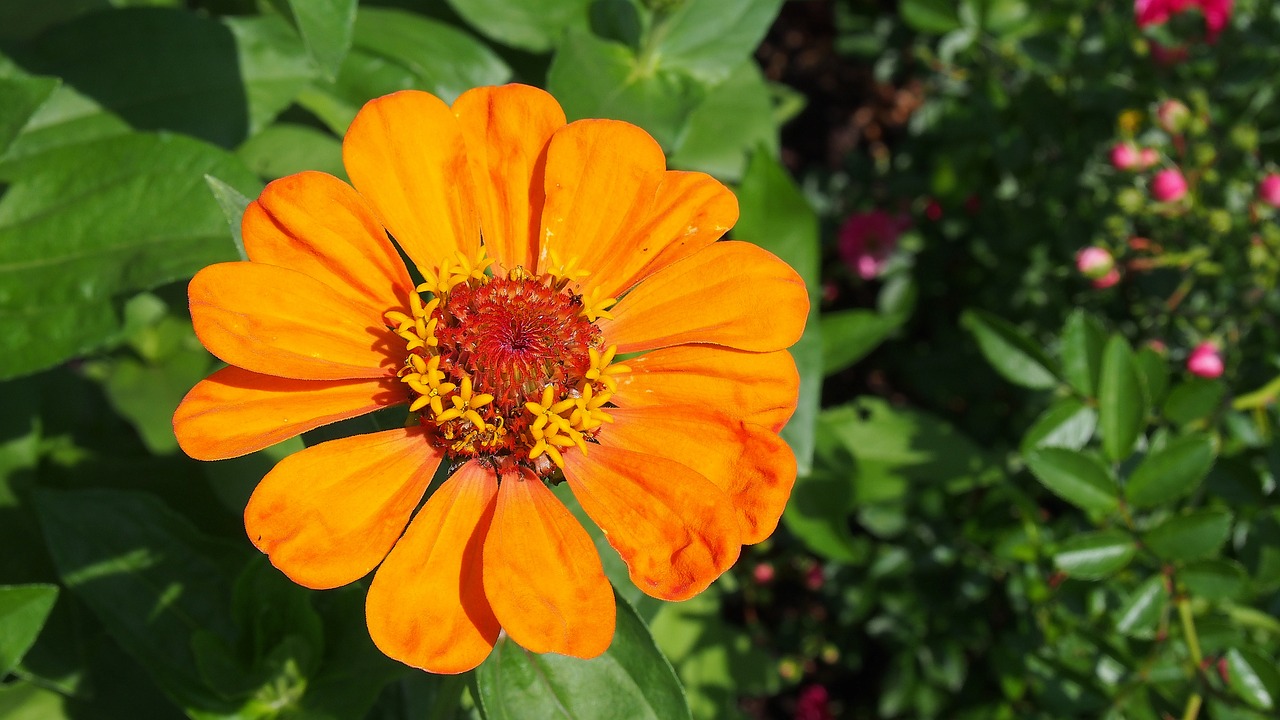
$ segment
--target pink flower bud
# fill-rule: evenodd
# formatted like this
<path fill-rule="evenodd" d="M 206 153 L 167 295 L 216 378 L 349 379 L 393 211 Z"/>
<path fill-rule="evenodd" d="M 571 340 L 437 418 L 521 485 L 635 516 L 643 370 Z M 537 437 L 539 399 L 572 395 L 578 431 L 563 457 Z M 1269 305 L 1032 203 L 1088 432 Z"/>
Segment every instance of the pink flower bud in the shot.
<path fill-rule="evenodd" d="M 1132 170 L 1138 167 L 1140 160 L 1140 153 L 1131 143 L 1118 143 L 1112 146 L 1110 153 L 1110 161 L 1113 167 L 1119 170 Z"/>
<path fill-rule="evenodd" d="M 1139 152 L 1138 164 L 1140 169 L 1146 169 L 1156 165 L 1159 161 L 1159 154 L 1154 148 L 1142 148 Z"/>
<path fill-rule="evenodd" d="M 1224 373 L 1224 363 L 1218 348 L 1213 342 L 1204 342 L 1194 348 L 1188 358 L 1187 363 L 1187 370 L 1194 375 L 1205 378 L 1218 378 Z"/>
<path fill-rule="evenodd" d="M 840 231 L 838 241 L 839 254 L 848 267 L 864 280 L 869 280 L 878 276 L 896 249 L 900 234 L 910 226 L 910 222 L 906 217 L 892 215 L 882 210 L 852 214 L 845 222 Z"/>
<path fill-rule="evenodd" d="M 937 200 L 931 198 L 926 205 L 924 212 L 925 217 L 931 221 L 936 222 L 942 218 L 943 214 L 943 208 Z"/>
<path fill-rule="evenodd" d="M 821 565 L 815 564 L 805 573 L 805 585 L 811 590 L 816 591 L 822 588 L 825 583 L 825 574 Z"/>
<path fill-rule="evenodd" d="M 1186 180 L 1180 171 L 1176 169 L 1165 169 L 1156 173 L 1151 182 L 1150 188 L 1153 197 L 1160 202 L 1174 202 L 1185 196 L 1188 188 Z"/>
<path fill-rule="evenodd" d="M 1080 250 L 1076 257 L 1076 267 L 1086 277 L 1092 280 L 1098 280 L 1104 277 L 1114 270 L 1114 258 L 1108 250 L 1095 246 L 1091 246 Z"/>
<path fill-rule="evenodd" d="M 1259 198 L 1265 203 L 1273 207 L 1280 208 L 1280 174 L 1274 173 L 1270 173 L 1259 183 L 1258 190 Z"/>
<path fill-rule="evenodd" d="M 771 563 L 763 562 L 754 567 L 753 572 L 753 578 L 757 584 L 764 585 L 772 582 L 775 576 L 775 570 Z"/>
<path fill-rule="evenodd" d="M 1120 279 L 1120 274 L 1118 269 L 1114 267 L 1102 277 L 1095 279 L 1092 284 L 1095 289 L 1104 289 L 1109 288 L 1117 284 Z"/>
<path fill-rule="evenodd" d="M 1179 135 L 1184 131 L 1191 116 L 1189 108 L 1183 103 L 1177 100 L 1164 100 L 1158 107 L 1156 113 L 1157 124 L 1165 131 L 1173 135 Z"/>

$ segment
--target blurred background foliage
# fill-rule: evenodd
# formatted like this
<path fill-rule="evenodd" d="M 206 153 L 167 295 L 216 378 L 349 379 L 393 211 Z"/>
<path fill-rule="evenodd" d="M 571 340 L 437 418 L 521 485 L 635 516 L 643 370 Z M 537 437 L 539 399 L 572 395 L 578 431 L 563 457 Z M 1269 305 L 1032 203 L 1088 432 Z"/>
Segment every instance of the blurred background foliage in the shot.
<path fill-rule="evenodd" d="M 1280 706 L 1280 510 L 1276 496 L 1280 229 L 1262 183 L 1280 157 L 1280 114 L 1272 75 L 1280 63 L 1280 7 L 1269 0 L 1236 0 L 1220 33 L 1205 30 L 1208 1 L 1139 28 L 1132 3 L 1070 0 L 589 0 L 0 0 L 0 547 L 0 718 L 605 718 L 1265 718 Z M 363 629 L 363 586 L 316 593 L 289 584 L 244 541 L 240 515 L 251 488 L 278 459 L 311 443 L 372 428 L 368 419 L 343 423 L 234 461 L 200 464 L 181 455 L 168 424 L 180 397 L 217 364 L 193 338 L 184 281 L 205 264 L 237 258 L 239 213 L 268 180 L 308 168 L 343 176 L 339 139 L 363 101 L 410 86 L 451 100 L 469 87 L 514 81 L 548 87 L 571 117 L 613 117 L 643 125 L 666 149 L 671 167 L 708 171 L 736 189 L 743 211 L 733 236 L 761 244 L 790 262 L 808 281 L 815 310 L 794 354 L 802 374 L 801 404 L 786 432 L 802 471 L 779 531 L 704 594 L 683 604 L 659 604 L 631 587 L 617 557 L 595 533 L 621 601 L 616 643 L 595 662 L 529 654 L 504 640 L 481 669 L 460 677 L 429 677 L 381 657 Z M 1084 274 L 1083 248 L 1102 249 L 1116 275 Z M 1156 171 L 1176 171 L 1184 190 L 1157 189 Z M 1191 362 L 1204 343 L 1219 366 Z M 1129 163 L 1116 147 L 1150 155 Z"/>

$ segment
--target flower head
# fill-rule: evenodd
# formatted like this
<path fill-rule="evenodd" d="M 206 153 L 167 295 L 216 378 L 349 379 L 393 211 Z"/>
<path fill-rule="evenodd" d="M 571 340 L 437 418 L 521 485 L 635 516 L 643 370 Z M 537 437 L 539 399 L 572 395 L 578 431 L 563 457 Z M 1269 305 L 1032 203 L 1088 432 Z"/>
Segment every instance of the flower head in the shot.
<path fill-rule="evenodd" d="M 1106 276 L 1114 270 L 1115 264 L 1112 254 L 1104 248 L 1091 246 L 1078 251 L 1076 258 L 1077 268 L 1082 275 L 1092 280 L 1097 280 Z"/>
<path fill-rule="evenodd" d="M 901 233 L 911 225 L 909 219 L 901 216 L 894 216 L 880 209 L 867 212 L 856 213 L 847 218 L 839 232 L 838 245 L 839 254 L 847 266 L 865 280 L 873 279 L 879 275 L 895 249 Z"/>
<path fill-rule="evenodd" d="M 1274 173 L 1270 173 L 1262 179 L 1258 186 L 1258 196 L 1263 202 L 1272 207 L 1280 208 L 1280 174 Z"/>
<path fill-rule="evenodd" d="M 1172 135 L 1180 135 L 1185 129 L 1191 118 L 1190 109 L 1179 100 L 1169 99 L 1160 103 L 1157 108 L 1156 115 L 1158 125 L 1166 132 Z"/>
<path fill-rule="evenodd" d="M 373 100 L 360 111 L 343 140 L 343 158 L 354 187 L 324 173 L 302 172 L 271 183 L 245 213 L 242 230 L 249 261 L 210 266 L 196 275 L 189 288 L 193 324 L 204 346 L 230 365 L 195 386 L 174 415 L 175 432 L 185 452 L 201 460 L 240 456 L 322 425 L 390 406 L 407 407 L 406 427 L 320 443 L 282 460 L 258 485 L 244 513 L 249 538 L 285 575 L 310 588 L 349 584 L 376 568 L 366 604 L 369 633 L 386 655 L 435 672 L 465 672 L 485 659 L 501 630 L 529 650 L 592 658 L 609 647 L 615 619 L 614 597 L 590 537 L 550 488 L 563 480 L 627 564 L 636 586 L 659 599 L 681 600 L 696 594 L 734 563 L 742 546 L 772 533 L 795 478 L 795 460 L 777 433 L 795 408 L 798 378 L 787 348 L 801 333 L 809 303 L 801 279 L 777 257 L 744 242 L 716 242 L 737 219 L 737 200 L 723 185 L 700 173 L 667 171 L 660 147 L 640 128 L 612 120 L 569 122 L 553 97 L 533 87 L 512 85 L 468 91 L 450 106 L 425 92 L 404 91 Z M 417 509 L 440 466 L 452 473 Z M 400 258 L 401 250 L 426 281 L 415 285 Z"/>
<path fill-rule="evenodd" d="M 1124 142 L 1113 145 L 1110 152 L 1110 162 L 1115 169 L 1122 170 L 1129 170 L 1134 169 L 1140 164 L 1140 154 L 1138 149 L 1131 143 Z"/>
<path fill-rule="evenodd" d="M 1197 376 L 1210 379 L 1220 377 L 1224 371 L 1224 362 L 1219 349 L 1215 343 L 1206 341 L 1196 346 L 1188 356 L 1187 365 L 1187 370 Z"/>
<path fill-rule="evenodd" d="M 1198 8 L 1204 18 L 1206 30 L 1206 40 L 1211 43 L 1215 42 L 1219 34 L 1228 24 L 1235 0 L 1135 0 L 1135 18 L 1139 28 L 1166 23 L 1172 15 L 1183 12 L 1192 7 Z"/>
<path fill-rule="evenodd" d="M 1181 199 L 1186 195 L 1188 188 L 1185 178 L 1179 170 L 1173 168 L 1169 168 L 1157 172 L 1152 179 L 1150 187 L 1152 195 L 1157 202 L 1174 202 Z"/>

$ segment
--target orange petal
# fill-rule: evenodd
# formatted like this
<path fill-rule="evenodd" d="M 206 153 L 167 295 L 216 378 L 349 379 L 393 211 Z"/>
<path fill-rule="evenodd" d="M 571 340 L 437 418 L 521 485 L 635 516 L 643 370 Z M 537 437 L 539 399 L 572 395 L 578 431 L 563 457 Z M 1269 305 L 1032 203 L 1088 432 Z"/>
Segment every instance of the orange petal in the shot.
<path fill-rule="evenodd" d="M 544 200 L 543 175 L 546 159 L 546 145 L 554 131 L 565 124 L 564 112 L 554 98 L 543 90 L 525 85 L 510 84 L 505 86 L 476 88 L 463 93 L 451 106 L 461 125 L 474 175 L 483 239 L 490 254 L 506 269 L 522 266 L 532 271 L 535 267 L 541 215 Z"/>
<path fill-rule="evenodd" d="M 686 343 L 707 343 L 760 352 L 779 350 L 794 344 L 803 332 L 809 304 L 803 281 L 789 266 L 767 251 L 746 242 L 718 242 L 658 272 L 629 292 L 612 311 L 614 319 L 599 322 L 609 343 L 617 343 L 619 352 L 626 353 Z"/>
<path fill-rule="evenodd" d="M 657 350 L 625 361 L 633 372 L 618 376 L 618 387 L 612 399 L 620 407 L 670 406 L 696 403 L 748 422 L 762 425 L 776 432 L 782 428 L 794 412 L 797 402 L 800 376 L 789 352 L 782 350 L 766 353 L 754 353 L 712 346 L 685 345 Z"/>
<path fill-rule="evenodd" d="M 484 545 L 484 587 L 495 613 L 508 635 L 525 649 L 538 653 L 553 652 L 581 658 L 597 657 L 609 647 L 614 632 L 616 607 L 612 590 L 593 542 L 576 519 L 537 477 L 524 470 L 502 477 L 493 523 Z"/>
<path fill-rule="evenodd" d="M 372 206 L 382 222 L 421 271 L 434 270 L 444 258 L 460 249 L 470 257 L 479 250 L 480 232 L 476 201 L 461 128 L 449 106 L 434 96 L 421 91 L 405 90 L 368 101 L 352 122 L 343 141 L 343 163 L 355 187 Z"/>
<path fill-rule="evenodd" d="M 269 184 L 259 197 L 246 208 L 242 223 L 245 248 L 250 260 L 296 270 L 326 284 L 337 294 L 365 308 L 375 318 L 388 309 L 402 309 L 413 285 L 401 259 L 371 209 L 357 192 L 341 180 L 321 172 L 304 172 L 279 179 Z"/>
<path fill-rule="evenodd" d="M 325 380 L 385 377 L 396 364 L 388 357 L 388 341 L 395 338 L 377 316 L 370 317 L 367 309 L 336 294 L 329 286 L 294 270 L 251 262 L 213 264 L 199 271 L 189 284 L 190 309 L 196 334 L 209 351 L 231 365 L 265 374 L 298 379 Z"/>
<path fill-rule="evenodd" d="M 269 376 L 227 366 L 198 383 L 185 397 L 173 416 L 174 430 L 180 446 L 189 456 L 201 460 L 217 460 L 241 456 L 264 448 L 307 431 L 336 421 L 361 415 L 383 407 L 406 402 L 408 396 L 394 378 L 329 381 L 300 381 Z"/>
<path fill-rule="evenodd" d="M 397 540 L 431 480 L 442 457 L 420 428 L 393 430 L 329 441 L 286 457 L 258 484 L 245 510 L 245 525 L 251 542 L 269 557 L 272 563 L 295 582 L 317 590 L 342 586 L 364 576 L 379 563 Z"/>
<path fill-rule="evenodd" d="M 584 510 L 600 526 L 628 566 L 632 580 L 645 593 L 664 600 L 685 600 L 699 593 L 736 561 L 742 544 L 733 505 L 721 490 L 695 471 L 668 459 L 603 445 L 591 445 L 588 453 L 565 452 L 565 475 Z"/>
<path fill-rule="evenodd" d="M 745 423 L 697 407 L 652 408 L 616 409 L 609 410 L 615 420 L 598 438 L 602 445 L 626 449 L 673 460 L 696 471 L 721 489 L 733 503 L 743 544 L 754 544 L 767 538 L 775 530 L 796 478 L 796 461 L 790 448 L 776 433 L 758 425 Z"/>
<path fill-rule="evenodd" d="M 493 472 L 472 461 L 464 465 L 433 493 L 377 572 L 367 595 L 366 614 L 370 636 L 382 653 L 411 666 L 437 673 L 462 673 L 479 665 L 488 655 L 499 634 L 499 625 L 486 599 L 482 579 L 482 551 L 493 514 L 497 485 Z"/>

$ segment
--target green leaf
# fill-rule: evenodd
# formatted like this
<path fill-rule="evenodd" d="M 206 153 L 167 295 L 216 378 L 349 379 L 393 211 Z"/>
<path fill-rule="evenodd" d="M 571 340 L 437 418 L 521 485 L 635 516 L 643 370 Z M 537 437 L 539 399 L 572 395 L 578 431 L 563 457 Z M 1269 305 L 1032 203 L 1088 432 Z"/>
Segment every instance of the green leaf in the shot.
<path fill-rule="evenodd" d="M 774 120 L 772 95 L 757 64 L 750 60 L 743 63 L 723 82 L 710 91 L 691 113 L 678 146 L 669 158 L 669 167 L 705 172 L 729 182 L 741 180 L 751 153 L 756 147 L 763 147 L 772 155 L 777 155 L 779 142 L 777 125 Z"/>
<path fill-rule="evenodd" d="M 1137 351 L 1134 360 L 1142 381 L 1145 392 L 1146 406 L 1155 408 L 1163 398 L 1168 388 L 1169 374 L 1166 357 L 1149 346 L 1144 346 Z"/>
<path fill-rule="evenodd" d="M 864 558 L 849 527 L 850 516 L 854 508 L 853 486 L 856 475 L 854 459 L 834 429 L 828 413 L 819 418 L 814 434 L 816 445 L 811 470 L 797 477 L 790 499 L 784 509 L 782 521 L 790 532 L 814 553 L 838 562 L 855 563 Z"/>
<path fill-rule="evenodd" d="M 924 33 L 940 34 L 959 29 L 961 25 L 956 10 L 957 4 L 951 0 L 903 0 L 898 6 L 904 21 L 913 28 Z"/>
<path fill-rule="evenodd" d="M 1275 661 L 1257 650 L 1250 648 L 1232 648 L 1227 652 L 1228 684 L 1234 693 L 1253 707 L 1263 710 L 1271 710 L 1277 708 L 1277 701 L 1280 696 L 1280 673 L 1277 669 Z"/>
<path fill-rule="evenodd" d="M 535 4 L 523 0 L 448 0 L 450 7 L 479 32 L 503 44 L 537 53 L 542 53 L 551 50 L 569 29 L 585 31 L 588 27 L 589 9 L 595 0 L 541 0 Z M 606 9 L 608 4 L 596 3 Z"/>
<path fill-rule="evenodd" d="M 35 584 L 31 585 L 0 585 L 0 679 L 14 669 L 35 641 L 53 607 L 58 595 L 58 588 L 52 585 Z"/>
<path fill-rule="evenodd" d="M 1084 448 L 1092 437 L 1097 424 L 1097 414 L 1095 410 L 1075 398 L 1069 397 L 1060 400 L 1042 413 L 1029 430 L 1024 434 L 1021 444 L 1021 450 L 1025 454 L 1037 448 L 1057 447 L 1078 450 Z"/>
<path fill-rule="evenodd" d="M 1165 400 L 1163 410 L 1164 417 L 1176 425 L 1186 425 L 1206 419 L 1221 408 L 1227 389 L 1223 382 L 1216 379 L 1192 378 L 1174 387 Z"/>
<path fill-rule="evenodd" d="M 1164 576 L 1158 574 L 1149 578 L 1135 589 L 1116 611 L 1115 629 L 1126 636 L 1145 638 L 1153 637 L 1169 600 L 1169 594 L 1166 589 Z"/>
<path fill-rule="evenodd" d="M 205 179 L 211 193 L 222 211 L 227 223 L 229 232 L 240 260 L 247 262 L 248 258 L 242 235 L 242 219 L 245 211 L 252 200 L 231 186 L 210 174 L 205 174 Z"/>
<path fill-rule="evenodd" d="M 21 60 L 36 73 L 56 75 L 139 130 L 169 129 L 191 135 L 230 149 L 267 124 L 292 101 L 315 75 L 301 44 L 284 19 L 271 17 L 233 18 L 220 22 L 181 9 L 132 8 L 84 16 L 49 31 L 34 45 L 32 55 Z"/>
<path fill-rule="evenodd" d="M 790 349 L 800 373 L 799 399 L 797 410 L 781 433 L 795 453 L 800 474 L 806 474 L 811 466 L 814 445 L 813 434 L 818 413 L 823 375 L 821 328 L 818 319 L 819 260 L 817 215 L 785 169 L 765 149 L 758 149 L 752 158 L 742 183 L 736 191 L 742 213 L 733 231 L 734 238 L 754 243 L 772 252 L 791 266 L 805 282 L 809 294 L 810 312 L 802 339 Z"/>
<path fill-rule="evenodd" d="M 1218 558 L 1212 558 L 1190 562 L 1178 572 L 1178 579 L 1185 585 L 1192 595 L 1213 601 L 1232 599 L 1241 595 L 1248 583 L 1247 571 L 1241 564 L 1233 560 Z"/>
<path fill-rule="evenodd" d="M 38 171 L 43 154 L 67 146 L 130 133 L 131 129 L 125 121 L 88 97 L 65 85 L 59 85 L 31 117 L 5 153 L 0 154 L 0 181 L 13 181 L 34 169 Z"/>
<path fill-rule="evenodd" d="M 475 672 L 479 699 L 487 720 L 520 720 L 533 717 L 593 720 L 604 717 L 623 719 L 672 720 L 691 717 L 679 682 L 670 664 L 658 649 L 645 624 L 627 602 L 615 594 L 618 605 L 617 624 L 612 644 L 604 654 L 589 661 L 555 654 L 535 654 L 523 649 L 506 636 L 501 636 L 489 657 Z"/>
<path fill-rule="evenodd" d="M 113 490 L 43 491 L 36 494 L 36 509 L 62 583 L 89 607 L 120 645 L 146 668 L 160 687 L 184 709 L 203 712 L 228 712 L 233 709 L 226 700 L 214 695 L 199 676 L 189 639 L 194 631 L 209 631 L 229 644 L 236 635 L 229 609 L 231 582 L 220 559 L 228 559 L 230 547 L 211 541 L 154 497 L 146 494 Z"/>
<path fill-rule="evenodd" d="M 1202 509 L 1171 517 L 1142 535 L 1143 543 L 1160 558 L 1170 561 L 1188 561 L 1211 555 L 1217 552 L 1227 540 L 1233 518 L 1229 511 L 1222 509 Z"/>
<path fill-rule="evenodd" d="M 326 78 L 332 81 L 351 45 L 358 0 L 289 0 L 289 6 L 310 57 Z"/>
<path fill-rule="evenodd" d="M 1085 510 L 1095 512 L 1110 512 L 1118 506 L 1118 488 L 1105 465 L 1092 455 L 1069 449 L 1048 447 L 1033 451 L 1026 456 L 1027 465 L 1037 479 L 1052 492 L 1067 501 Z"/>
<path fill-rule="evenodd" d="M 1106 337 L 1105 329 L 1098 319 L 1082 310 L 1076 310 L 1069 316 L 1062 332 L 1061 343 L 1061 352 L 1063 376 L 1072 387 L 1088 398 L 1096 395 Z"/>
<path fill-rule="evenodd" d="M 1055 386 L 1058 382 L 1053 362 L 1034 341 L 1009 322 L 982 310 L 966 310 L 961 316 L 961 324 L 973 335 L 986 359 L 1003 377 L 1016 384 L 1033 389 L 1043 389 Z"/>
<path fill-rule="evenodd" d="M 1151 507 L 1172 501 L 1193 492 L 1206 477 L 1214 462 L 1215 454 L 1212 437 L 1203 433 L 1194 433 L 1173 440 L 1158 450 L 1147 455 L 1134 470 L 1129 478 L 1125 491 L 1128 502 L 1135 507 Z"/>
<path fill-rule="evenodd" d="M 853 365 L 875 349 L 896 329 L 902 324 L 903 318 L 883 315 L 874 311 L 862 309 L 853 309 L 822 314 L 820 318 L 823 347 L 824 375 L 831 375 Z"/>
<path fill-rule="evenodd" d="M 113 306 L 123 295 L 189 276 L 207 264 L 237 258 L 227 234 L 225 219 L 205 186 L 203 174 L 212 174 L 239 188 L 253 188 L 259 184 L 232 155 L 183 136 L 134 134 L 51 150 L 0 199 L 0 379 L 32 372 L 95 349 L 119 329 L 119 310 Z"/>
<path fill-rule="evenodd" d="M 306 170 L 322 171 L 345 180 L 346 176 L 341 154 L 341 141 L 330 133 L 307 126 L 287 123 L 276 123 L 250 138 L 236 150 L 236 154 L 250 170 L 264 179 L 272 180 Z"/>
<path fill-rule="evenodd" d="M 1104 452 L 1112 461 L 1119 461 L 1128 457 L 1143 427 L 1146 413 L 1143 397 L 1143 390 L 1131 349 L 1122 337 L 1115 335 L 1108 342 L 1104 351 L 1099 387 L 1099 420 Z"/>
<path fill-rule="evenodd" d="M 1131 561 L 1136 552 L 1136 545 L 1128 535 L 1118 530 L 1103 530 L 1075 535 L 1060 544 L 1057 552 L 1054 556 L 1054 562 L 1062 571 L 1073 577 L 1090 580 L 1102 579 L 1123 568 Z"/>
<path fill-rule="evenodd" d="M 0 157 L 3 157 L 10 144 L 18 135 L 31 117 L 46 101 L 58 86 L 60 82 L 55 78 L 36 77 L 22 72 L 12 65 L 4 56 L 0 54 L 0 97 L 5 99 L 0 105 Z"/>
<path fill-rule="evenodd" d="M 647 40 L 647 46 L 641 57 L 650 56 L 671 67 L 677 67 L 705 83 L 712 85 L 722 82 L 745 60 L 750 58 L 778 14 L 783 0 L 739 0 L 730 4 L 716 0 L 685 0 L 677 4 L 669 17 L 659 21 L 659 25 Z"/>

